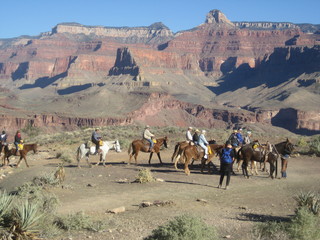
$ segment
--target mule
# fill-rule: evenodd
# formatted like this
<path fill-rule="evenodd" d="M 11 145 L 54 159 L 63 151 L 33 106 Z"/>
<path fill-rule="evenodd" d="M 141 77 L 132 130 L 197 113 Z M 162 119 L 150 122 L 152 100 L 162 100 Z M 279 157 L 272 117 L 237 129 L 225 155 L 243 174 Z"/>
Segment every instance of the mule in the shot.
<path fill-rule="evenodd" d="M 3 166 L 5 166 L 9 165 L 9 157 L 11 156 L 15 156 L 16 154 L 16 152 L 20 155 L 20 157 L 16 165 L 17 168 L 22 160 L 23 158 L 25 162 L 27 167 L 29 167 L 26 157 L 26 156 L 29 151 L 33 151 L 35 154 L 37 151 L 38 145 L 36 144 L 24 144 L 22 150 L 18 150 L 18 153 L 16 150 L 16 148 L 11 148 L 7 145 L 4 146 L 4 153 L 3 162 Z"/>
<path fill-rule="evenodd" d="M 103 141 L 102 145 L 100 147 L 101 152 L 99 153 L 100 157 L 100 161 L 95 164 L 98 165 L 102 162 L 103 166 L 105 166 L 106 158 L 106 156 L 109 151 L 110 150 L 114 150 L 119 153 L 120 151 L 121 153 L 121 148 L 120 144 L 118 140 L 113 140 L 115 141 Z M 94 155 L 96 151 L 96 146 L 88 146 L 88 143 L 82 143 L 77 149 L 77 155 L 76 157 L 77 161 L 77 165 L 79 169 L 80 167 L 80 161 L 84 156 L 86 157 L 86 161 L 89 167 L 93 167 L 92 166 L 89 161 L 89 157 L 90 155 Z"/>
<path fill-rule="evenodd" d="M 173 154 L 171 158 L 172 163 L 174 160 L 174 165 L 176 170 L 178 169 L 177 165 L 180 159 L 183 154 L 184 149 L 191 144 L 192 146 L 191 142 L 185 141 L 181 142 L 178 142 L 175 146 Z"/>
<path fill-rule="evenodd" d="M 154 152 L 156 153 L 158 157 L 160 164 L 163 164 L 160 154 L 161 147 L 164 146 L 166 149 L 168 146 L 167 144 L 168 140 L 168 139 L 165 135 L 165 137 L 157 139 L 156 138 L 156 142 L 153 147 L 153 152 L 149 152 L 149 147 L 150 143 L 149 142 L 145 143 L 145 140 L 134 140 L 129 146 L 128 152 L 129 156 L 129 160 L 128 164 L 130 164 L 133 156 L 134 156 L 135 162 L 137 164 L 138 164 L 137 159 L 139 152 L 142 151 L 140 152 L 150 153 L 149 159 L 148 163 L 151 164 L 151 160 Z"/>
<path fill-rule="evenodd" d="M 208 172 L 211 173 L 210 165 L 210 161 L 212 164 L 212 159 L 216 154 L 217 156 L 218 151 L 224 147 L 224 145 L 214 144 L 209 144 L 211 151 L 212 152 L 208 154 L 208 158 L 206 160 L 204 157 L 204 152 L 200 146 L 192 145 L 186 146 L 183 152 L 183 157 L 185 158 L 184 171 L 186 175 L 190 175 L 190 171 L 188 166 L 191 161 L 191 159 L 194 160 L 201 160 L 201 171 L 202 173 L 205 166 L 206 165 L 208 165 Z M 199 146 L 201 149 L 201 151 L 198 150 Z"/>
<path fill-rule="evenodd" d="M 279 143 L 274 145 L 275 147 L 276 152 L 280 155 L 281 163 L 281 171 L 282 177 L 286 178 L 286 172 L 288 164 L 288 160 L 285 156 L 287 155 L 290 156 L 294 150 L 294 144 L 291 143 L 287 137 L 286 141 L 282 142 Z"/>
<path fill-rule="evenodd" d="M 251 169 L 255 167 L 255 171 L 257 175 L 258 174 L 255 161 L 256 162 L 264 162 L 265 154 L 265 153 L 258 142 L 258 144 L 259 145 L 258 150 L 256 150 L 254 149 L 254 145 L 257 144 L 257 143 L 251 143 L 253 144 L 248 144 L 243 146 L 238 150 L 237 155 L 237 160 L 240 165 L 242 159 L 243 162 L 241 166 L 243 167 L 242 168 L 243 175 L 247 178 L 249 178 L 248 169 L 249 163 L 251 163 Z"/>

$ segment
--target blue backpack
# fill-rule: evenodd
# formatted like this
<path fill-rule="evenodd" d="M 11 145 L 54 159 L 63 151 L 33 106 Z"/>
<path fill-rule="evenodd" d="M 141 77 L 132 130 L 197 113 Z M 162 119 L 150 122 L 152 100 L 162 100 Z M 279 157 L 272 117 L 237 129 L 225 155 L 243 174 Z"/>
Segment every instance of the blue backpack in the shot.
<path fill-rule="evenodd" d="M 222 163 L 226 163 L 228 164 L 232 163 L 232 159 L 231 152 L 234 150 L 231 148 L 224 148 L 223 150 L 222 148 L 222 153 L 220 159 Z"/>

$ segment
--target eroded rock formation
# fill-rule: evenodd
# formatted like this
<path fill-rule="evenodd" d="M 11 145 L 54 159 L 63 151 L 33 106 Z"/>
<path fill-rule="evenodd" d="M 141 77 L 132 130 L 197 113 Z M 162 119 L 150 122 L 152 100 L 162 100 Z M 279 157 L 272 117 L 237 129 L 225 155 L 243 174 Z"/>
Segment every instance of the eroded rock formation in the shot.
<path fill-rule="evenodd" d="M 47 89 L 43 101 L 47 94 L 81 93 L 85 94 L 84 90 L 96 86 L 103 86 L 111 91 L 169 92 L 180 98 L 164 100 L 168 97 L 161 96 L 161 104 L 148 101 L 146 106 L 117 119 L 105 118 L 71 118 L 39 114 L 26 120 L 35 125 L 49 125 L 57 123 L 62 125 L 123 124 L 135 121 L 155 121 L 152 115 L 160 111 L 179 111 L 176 120 L 164 117 L 157 125 L 173 123 L 179 125 L 187 124 L 195 119 L 205 126 L 229 125 L 239 122 L 265 122 L 269 124 L 281 125 L 282 117 L 281 109 L 264 110 L 263 114 L 256 111 L 235 111 L 231 109 L 220 110 L 193 102 L 194 97 L 183 99 L 183 95 L 191 95 L 185 91 L 191 88 L 198 89 L 195 95 L 202 91 L 210 100 L 205 103 L 212 105 L 215 97 L 231 90 L 240 82 L 245 82 L 252 70 L 259 77 L 260 85 L 273 83 L 273 87 L 288 78 L 275 79 L 268 78 L 268 73 L 277 70 L 281 76 L 290 75 L 292 68 L 306 74 L 319 71 L 318 62 L 313 60 L 319 58 L 319 47 L 313 47 L 320 43 L 319 34 L 306 34 L 296 25 L 291 23 L 245 22 L 231 22 L 220 10 L 212 10 L 207 15 L 204 23 L 190 30 L 173 33 L 163 23 L 156 23 L 147 27 L 121 28 L 94 26 L 86 26 L 74 23 L 60 23 L 49 32 L 36 37 L 24 38 L 0 41 L 0 81 L 4 83 L 6 88 L 13 90 Z M 303 112 L 291 107 L 289 100 L 282 109 L 292 109 L 297 112 L 288 114 L 294 119 L 290 130 L 309 129 L 313 131 L 320 130 L 317 115 L 319 111 L 313 109 Z M 27 122 L 13 117 L 7 124 L 15 124 L 19 126 Z M 203 89 L 207 86 L 211 87 L 220 86 L 219 91 L 210 94 Z M 238 77 L 236 84 L 226 82 L 229 75 Z M 316 76 L 313 83 L 318 84 L 320 78 Z M 234 103 L 225 101 L 221 101 L 226 106 Z M 252 105 L 246 103 L 238 107 L 247 107 Z M 271 120 L 264 115 L 272 114 Z M 229 84 L 233 86 L 224 88 L 221 87 Z M 253 85 L 249 82 L 242 87 Z M 43 119 L 56 119 L 49 122 Z M 3 120 L 12 118 L 3 116 Z M 273 111 L 278 111 L 276 118 Z M 308 120 L 306 116 L 314 116 Z M 254 106 L 257 110 L 260 106 Z"/>

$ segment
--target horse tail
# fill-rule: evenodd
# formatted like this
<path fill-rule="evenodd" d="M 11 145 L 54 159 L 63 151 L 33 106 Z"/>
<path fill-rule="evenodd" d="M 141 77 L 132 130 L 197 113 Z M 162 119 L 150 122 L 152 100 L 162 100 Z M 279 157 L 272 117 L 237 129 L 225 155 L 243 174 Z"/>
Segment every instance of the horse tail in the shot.
<path fill-rule="evenodd" d="M 79 164 L 80 161 L 80 146 L 79 146 L 76 153 L 76 159 Z"/>
<path fill-rule="evenodd" d="M 128 150 L 128 155 L 130 155 L 132 147 L 132 143 L 130 143 Z"/>
<path fill-rule="evenodd" d="M 178 152 L 179 146 L 180 146 L 178 142 L 175 146 L 174 151 L 174 152 L 171 158 L 172 162 L 173 162 L 173 161 L 176 156 Z"/>
<path fill-rule="evenodd" d="M 239 162 L 241 157 L 241 153 L 242 147 L 237 151 L 236 150 L 237 162 Z"/>

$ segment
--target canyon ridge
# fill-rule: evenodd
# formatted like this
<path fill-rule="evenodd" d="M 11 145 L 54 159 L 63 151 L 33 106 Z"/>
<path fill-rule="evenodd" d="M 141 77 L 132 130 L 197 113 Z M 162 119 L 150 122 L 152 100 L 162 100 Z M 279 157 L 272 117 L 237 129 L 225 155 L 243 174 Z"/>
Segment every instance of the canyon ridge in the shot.
<path fill-rule="evenodd" d="M 29 126 L 57 129 L 73 129 L 78 127 L 111 125 L 146 124 L 154 126 L 169 126 L 228 127 L 243 126 L 247 124 L 258 123 L 281 127 L 298 134 L 312 135 L 320 133 L 320 25 L 264 22 L 231 22 L 220 10 L 212 10 L 206 15 L 204 23 L 191 29 L 174 33 L 161 22 L 145 27 L 117 27 L 87 26 L 76 23 L 59 23 L 50 32 L 42 33 L 37 36 L 22 36 L 10 39 L 0 39 L 0 115 L 2 128 L 13 129 Z"/>

